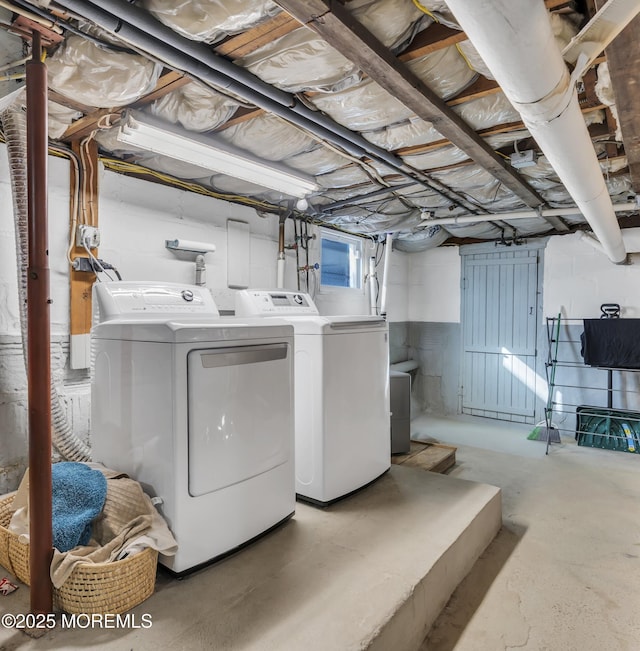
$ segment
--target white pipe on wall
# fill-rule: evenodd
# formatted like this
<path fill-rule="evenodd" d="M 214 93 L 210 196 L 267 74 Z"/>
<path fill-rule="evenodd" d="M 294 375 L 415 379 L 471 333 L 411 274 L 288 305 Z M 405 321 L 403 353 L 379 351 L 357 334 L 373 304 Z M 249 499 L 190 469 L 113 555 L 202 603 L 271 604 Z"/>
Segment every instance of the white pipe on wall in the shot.
<path fill-rule="evenodd" d="M 625 229 L 623 232 L 623 239 L 626 249 L 629 254 L 640 253 L 640 236 L 639 229 L 634 228 L 632 229 Z M 590 233 L 583 231 L 579 231 L 578 234 L 579 239 L 589 245 L 597 251 L 603 254 L 605 254 L 601 245 Z"/>
<path fill-rule="evenodd" d="M 578 103 L 577 93 L 554 37 L 546 8 L 542 0 L 447 0 L 449 7 L 510 101 L 520 113 L 525 124 L 596 235 L 608 257 L 615 263 L 625 263 L 626 252 L 619 227 L 596 155 Z"/>
<path fill-rule="evenodd" d="M 386 237 L 385 245 L 383 269 L 383 278 L 381 290 L 380 307 L 380 312 L 381 316 L 386 317 L 387 290 L 389 270 L 390 268 L 390 257 L 392 246 L 392 234 L 388 233 Z"/>
<path fill-rule="evenodd" d="M 438 225 L 475 223 L 487 221 L 504 220 L 509 221 L 521 219 L 526 219 L 549 216 L 562 216 L 574 214 L 582 214 L 579 208 L 564 208 L 544 209 L 540 211 L 531 210 L 473 215 L 464 215 L 456 217 L 449 217 L 438 219 L 426 219 L 425 222 L 431 225 Z M 639 205 L 635 202 L 628 202 L 626 203 L 613 205 L 614 212 L 638 211 Z"/>
<path fill-rule="evenodd" d="M 375 256 L 371 256 L 369 259 L 369 271 L 368 275 L 369 291 L 369 309 L 371 315 L 377 315 L 377 276 L 375 262 Z"/>
<path fill-rule="evenodd" d="M 285 266 L 285 259 L 284 254 L 279 255 L 277 261 L 277 273 L 276 288 L 280 289 L 284 288 Z"/>

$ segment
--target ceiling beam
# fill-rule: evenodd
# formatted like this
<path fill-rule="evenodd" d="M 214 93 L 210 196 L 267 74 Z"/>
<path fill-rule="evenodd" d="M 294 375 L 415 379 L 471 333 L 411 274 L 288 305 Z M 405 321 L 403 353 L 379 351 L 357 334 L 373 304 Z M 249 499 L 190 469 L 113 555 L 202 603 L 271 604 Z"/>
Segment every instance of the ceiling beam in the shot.
<path fill-rule="evenodd" d="M 498 179 L 528 206 L 535 207 L 545 203 L 541 196 L 532 188 L 485 143 L 444 101 L 432 91 L 387 49 L 347 11 L 339 4 L 330 0 L 276 0 L 278 4 L 298 20 L 321 35 L 327 42 L 362 69 L 365 73 L 422 119 L 431 122 L 440 133 L 465 152 L 474 160 Z"/>
<path fill-rule="evenodd" d="M 636 16 L 629 24 L 612 42 L 605 50 L 607 59 L 609 63 L 609 71 L 617 109 L 619 124 L 629 165 L 632 185 L 634 192 L 640 193 L 640 119 L 638 111 L 640 104 L 640 40 L 637 36 L 640 32 L 640 16 Z M 604 4 L 603 0 L 598 0 L 597 4 L 598 8 Z"/>

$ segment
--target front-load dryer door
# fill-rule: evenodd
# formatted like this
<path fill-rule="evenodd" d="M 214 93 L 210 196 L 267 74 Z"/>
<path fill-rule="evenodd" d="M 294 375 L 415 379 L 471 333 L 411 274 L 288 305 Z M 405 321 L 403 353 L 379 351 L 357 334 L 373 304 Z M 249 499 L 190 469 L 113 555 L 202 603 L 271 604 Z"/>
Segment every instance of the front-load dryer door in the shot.
<path fill-rule="evenodd" d="M 189 494 L 197 496 L 216 491 L 264 473 L 288 461 L 292 452 L 292 387 L 290 349 L 288 343 L 279 343 L 193 350 L 188 353 L 188 438 Z"/>

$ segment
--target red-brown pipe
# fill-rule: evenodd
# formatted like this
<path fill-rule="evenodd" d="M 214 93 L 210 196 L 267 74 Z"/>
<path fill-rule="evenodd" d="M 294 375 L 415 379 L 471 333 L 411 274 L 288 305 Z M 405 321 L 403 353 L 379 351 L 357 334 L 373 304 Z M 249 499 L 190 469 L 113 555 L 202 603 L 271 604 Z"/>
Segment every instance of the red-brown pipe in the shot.
<path fill-rule="evenodd" d="M 50 567 L 52 555 L 51 417 L 50 318 L 50 286 L 48 260 L 47 181 L 48 120 L 47 115 L 47 77 L 46 66 L 41 60 L 41 41 L 39 32 L 32 31 L 32 59 L 26 64 L 27 126 L 28 229 L 27 317 L 28 331 L 27 362 L 29 421 L 29 504 L 30 526 L 30 604 L 32 613 L 48 613 L 52 611 L 52 587 L 50 579 Z"/>

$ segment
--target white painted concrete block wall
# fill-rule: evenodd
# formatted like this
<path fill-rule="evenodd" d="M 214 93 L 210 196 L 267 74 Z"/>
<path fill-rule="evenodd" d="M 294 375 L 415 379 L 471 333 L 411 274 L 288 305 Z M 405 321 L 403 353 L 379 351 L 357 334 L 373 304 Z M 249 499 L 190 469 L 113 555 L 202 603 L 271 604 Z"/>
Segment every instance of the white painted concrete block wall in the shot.
<path fill-rule="evenodd" d="M 414 322 L 458 323 L 460 319 L 460 289 L 461 267 L 458 247 L 440 247 L 435 249 L 409 255 L 409 265 L 408 320 Z"/>
<path fill-rule="evenodd" d="M 392 251 L 389 266 L 389 275 L 387 289 L 387 309 L 388 321 L 393 322 L 405 322 L 409 321 L 410 270 L 411 254 L 396 251 Z"/>
<path fill-rule="evenodd" d="M 599 317 L 601 304 L 609 302 L 619 303 L 624 309 L 623 316 L 640 318 L 640 295 L 637 290 L 640 283 L 640 254 L 631 254 L 632 265 L 613 265 L 606 256 L 580 240 L 577 234 L 550 237 L 544 252 L 543 307 L 544 316 L 556 316 L 560 310 L 564 316 L 579 317 Z M 459 322 L 461 301 L 460 282 L 461 262 L 457 247 L 441 247 L 436 249 L 409 255 L 409 320 L 427 322 Z M 640 228 L 625 229 L 625 242 L 628 237 L 640 239 Z"/>
<path fill-rule="evenodd" d="M 107 172 L 101 174 L 99 211 L 101 236 L 100 257 L 115 265 L 126 280 L 161 280 L 175 282 L 193 283 L 195 279 L 194 261 L 166 249 L 164 240 L 176 238 L 210 242 L 216 245 L 216 251 L 205 255 L 207 283 L 220 310 L 232 310 L 234 306 L 233 290 L 227 289 L 227 249 L 226 222 L 228 218 L 248 221 L 251 229 L 251 282 L 263 286 L 275 284 L 277 245 L 277 217 L 260 218 L 249 208 Z"/>
<path fill-rule="evenodd" d="M 591 317 L 600 318 L 600 305 L 604 303 L 619 303 L 623 309 L 621 316 L 631 318 L 640 318 L 640 254 L 631 254 L 631 265 L 613 265 L 607 257 L 580 239 L 577 234 L 550 238 L 544 254 L 544 316 L 556 316 L 561 311 L 564 317 L 577 318 Z M 625 241 L 640 238 L 640 228 L 624 229 Z"/>

